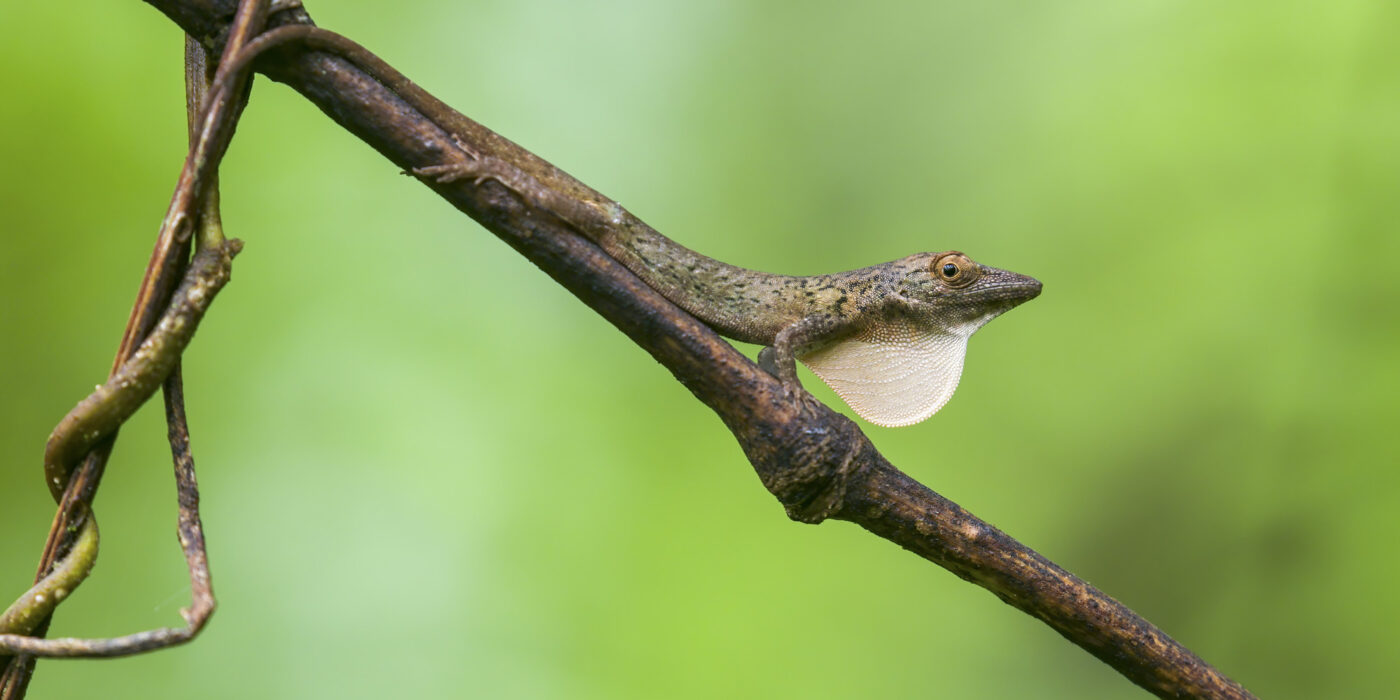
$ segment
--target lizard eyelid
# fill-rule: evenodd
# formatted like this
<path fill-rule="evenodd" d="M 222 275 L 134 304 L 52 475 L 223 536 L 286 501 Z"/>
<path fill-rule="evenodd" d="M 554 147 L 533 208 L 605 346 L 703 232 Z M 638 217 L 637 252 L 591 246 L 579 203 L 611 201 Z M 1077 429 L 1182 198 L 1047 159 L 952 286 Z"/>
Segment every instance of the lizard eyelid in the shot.
<path fill-rule="evenodd" d="M 931 266 L 937 278 L 946 286 L 956 288 L 964 287 L 974 282 L 979 277 L 977 265 L 960 253 L 953 252 L 944 255 L 935 260 Z"/>

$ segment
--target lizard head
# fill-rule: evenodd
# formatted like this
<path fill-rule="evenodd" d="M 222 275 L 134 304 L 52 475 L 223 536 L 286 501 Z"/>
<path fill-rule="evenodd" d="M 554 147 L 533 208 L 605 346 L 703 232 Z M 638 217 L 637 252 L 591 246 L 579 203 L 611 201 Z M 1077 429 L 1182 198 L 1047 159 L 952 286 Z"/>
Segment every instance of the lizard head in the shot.
<path fill-rule="evenodd" d="M 891 263 L 887 270 L 893 274 L 893 301 L 878 318 L 861 326 L 856 332 L 798 357 L 865 419 L 878 425 L 891 427 L 915 424 L 936 413 L 951 397 L 959 382 L 969 336 L 991 319 L 1041 293 L 1041 282 L 1023 275 L 978 264 L 958 251 L 939 253 L 922 253 Z"/>
<path fill-rule="evenodd" d="M 923 253 L 906 258 L 905 272 L 898 288 L 899 293 L 911 302 L 916 316 L 946 328 L 966 327 L 969 334 L 997 316 L 1039 295 L 1042 285 L 1038 280 L 1024 275 L 979 264 L 957 250 L 938 253 Z"/>

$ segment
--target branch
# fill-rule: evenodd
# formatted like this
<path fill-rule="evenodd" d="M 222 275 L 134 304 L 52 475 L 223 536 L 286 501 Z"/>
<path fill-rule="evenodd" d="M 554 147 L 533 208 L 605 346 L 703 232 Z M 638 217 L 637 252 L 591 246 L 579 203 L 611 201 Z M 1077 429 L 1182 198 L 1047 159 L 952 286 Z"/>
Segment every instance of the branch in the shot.
<path fill-rule="evenodd" d="M 1041 620 L 1142 687 L 1163 697 L 1249 698 L 1249 693 L 1120 603 L 900 472 L 883 458 L 855 424 L 805 394 L 794 400 L 781 385 L 696 319 L 683 312 L 551 213 L 532 209 L 495 181 L 428 184 L 440 195 L 516 249 L 645 349 L 720 417 L 739 442 L 762 482 L 796 520 L 814 523 L 830 518 L 850 521 L 984 587 L 1009 604 Z M 271 49 L 254 64 L 259 71 L 295 89 L 342 126 L 406 171 L 462 158 L 461 147 L 508 162 L 564 196 L 595 200 L 597 193 L 541 159 L 446 106 L 350 42 L 301 30 L 301 41 Z M 145 0 L 215 50 L 227 33 L 222 18 L 232 16 L 234 0 Z M 299 10 L 276 14 L 270 24 L 310 24 L 309 16 Z M 618 225 L 646 226 L 629 215 Z"/>

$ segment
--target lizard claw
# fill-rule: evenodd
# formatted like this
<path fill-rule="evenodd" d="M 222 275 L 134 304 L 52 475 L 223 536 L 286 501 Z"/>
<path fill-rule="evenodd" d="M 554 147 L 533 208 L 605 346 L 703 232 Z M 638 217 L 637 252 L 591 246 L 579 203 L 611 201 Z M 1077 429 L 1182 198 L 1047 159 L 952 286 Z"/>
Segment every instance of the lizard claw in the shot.
<path fill-rule="evenodd" d="M 494 177 L 491 173 L 483 172 L 481 161 L 475 159 L 470 161 L 449 163 L 411 169 L 411 173 L 420 177 L 431 178 L 436 182 L 444 184 L 463 179 L 472 178 L 475 185 L 479 186 L 485 181 Z"/>
<path fill-rule="evenodd" d="M 492 170 L 487 160 L 483 158 L 469 145 L 458 138 L 453 138 L 457 147 L 466 156 L 466 160 L 416 168 L 411 171 L 414 175 L 433 179 L 437 182 L 444 184 L 472 177 L 474 185 L 479 186 L 489 179 L 495 179 L 505 184 L 500 175 Z"/>

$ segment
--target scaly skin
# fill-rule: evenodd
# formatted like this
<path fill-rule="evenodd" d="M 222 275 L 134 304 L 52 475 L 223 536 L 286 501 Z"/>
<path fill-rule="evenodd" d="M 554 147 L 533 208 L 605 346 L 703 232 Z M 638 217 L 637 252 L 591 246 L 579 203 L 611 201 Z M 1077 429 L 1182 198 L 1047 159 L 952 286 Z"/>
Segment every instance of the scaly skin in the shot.
<path fill-rule="evenodd" d="M 1039 294 L 1042 284 L 1030 277 L 978 264 L 957 251 L 921 253 L 887 263 L 846 272 L 811 276 L 778 275 L 737 267 L 697 253 L 659 234 L 612 201 L 587 202 L 562 194 L 505 161 L 477 156 L 462 144 L 466 160 L 416 169 L 415 174 L 445 182 L 464 179 L 497 181 L 536 208 L 550 212 L 591 239 L 657 291 L 728 338 L 773 347 L 776 373 L 790 390 L 799 390 L 794 359 L 897 315 L 929 328 L 975 327 Z"/>

